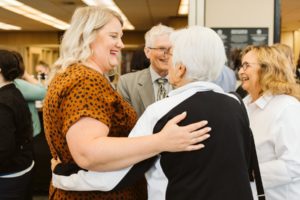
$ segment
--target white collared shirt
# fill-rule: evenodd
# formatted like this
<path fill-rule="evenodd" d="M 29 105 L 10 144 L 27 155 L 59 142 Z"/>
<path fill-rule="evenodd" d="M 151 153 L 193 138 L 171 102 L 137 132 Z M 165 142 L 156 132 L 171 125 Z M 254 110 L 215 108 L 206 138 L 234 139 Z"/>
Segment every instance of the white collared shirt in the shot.
<path fill-rule="evenodd" d="M 293 97 L 286 95 L 263 95 L 263 96 L 251 103 L 252 99 L 248 95 L 244 100 L 247 110 L 249 116 L 250 124 L 254 136 L 257 152 L 260 169 L 267 200 L 300 200 L 300 117 L 300 102 Z"/>

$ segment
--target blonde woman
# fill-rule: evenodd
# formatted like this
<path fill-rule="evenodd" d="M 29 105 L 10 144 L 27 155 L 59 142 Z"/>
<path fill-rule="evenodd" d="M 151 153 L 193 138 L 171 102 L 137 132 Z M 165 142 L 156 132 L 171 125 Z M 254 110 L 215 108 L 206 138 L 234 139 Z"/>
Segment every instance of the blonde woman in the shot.
<path fill-rule="evenodd" d="M 300 117 L 300 88 L 296 83 L 293 70 L 290 61 L 284 53 L 276 47 L 260 46 L 249 46 L 242 51 L 242 63 L 239 72 L 239 77 L 242 82 L 242 86 L 249 94 L 244 100 L 249 116 L 251 128 L 254 135 L 263 184 L 265 189 L 266 199 L 271 200 L 300 200 L 300 136 L 299 131 Z"/>
<path fill-rule="evenodd" d="M 122 39 L 122 20 L 118 13 L 106 8 L 96 7 L 78 8 L 73 15 L 70 27 L 64 34 L 60 49 L 60 56 L 55 65 L 57 73 L 50 83 L 44 103 L 44 118 L 45 134 L 53 157 L 58 158 L 64 163 L 72 163 L 76 170 L 80 167 L 85 169 L 102 171 L 115 170 L 126 167 L 165 151 L 191 151 L 203 148 L 203 144 L 199 143 L 208 137 L 209 128 L 199 129 L 205 125 L 205 121 L 179 127 L 177 123 L 186 117 L 184 113 L 170 120 L 163 130 L 156 134 L 148 133 L 143 133 L 143 137 L 126 138 L 136 122 L 136 115 L 133 109 L 111 86 L 104 74 L 119 64 L 118 55 L 124 46 Z M 95 191 L 85 192 L 66 191 L 50 186 L 50 199 L 117 199 L 132 200 L 147 199 L 146 185 L 142 175 L 135 182 L 125 187 L 109 192 L 99 192 Z"/>

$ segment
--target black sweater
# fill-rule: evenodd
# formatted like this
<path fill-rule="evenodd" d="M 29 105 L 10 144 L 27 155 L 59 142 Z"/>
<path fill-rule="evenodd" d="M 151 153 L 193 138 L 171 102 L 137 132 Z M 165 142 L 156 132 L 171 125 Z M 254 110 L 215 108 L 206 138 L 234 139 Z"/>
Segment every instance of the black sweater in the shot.
<path fill-rule="evenodd" d="M 33 131 L 30 111 L 26 102 L 20 91 L 16 88 L 14 84 L 10 84 L 0 88 L 0 175 L 4 175 L 21 171 L 27 168 L 31 165 L 33 158 L 33 150 L 32 139 Z"/>
<path fill-rule="evenodd" d="M 251 148 L 250 144 L 251 132 L 247 122 L 247 117 L 238 101 L 223 94 L 208 91 L 206 92 L 199 92 L 177 105 L 158 121 L 153 132 L 159 132 L 170 119 L 184 111 L 188 113 L 187 117 L 178 125 L 187 125 L 202 120 L 207 120 L 212 129 L 210 138 L 204 141 L 205 148 L 197 151 L 172 153 L 166 152 L 162 153 L 160 161 L 162 168 L 168 180 L 168 184 L 166 194 L 166 199 L 177 200 L 199 200 L 203 199 L 212 200 L 228 199 L 233 200 L 251 200 L 252 196 L 248 172 Z"/>

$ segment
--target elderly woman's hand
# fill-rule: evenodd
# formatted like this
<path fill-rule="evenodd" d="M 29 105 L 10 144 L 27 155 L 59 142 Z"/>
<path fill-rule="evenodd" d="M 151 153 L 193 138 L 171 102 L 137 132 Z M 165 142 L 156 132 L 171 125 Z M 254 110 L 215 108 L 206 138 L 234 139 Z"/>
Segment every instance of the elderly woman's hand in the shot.
<path fill-rule="evenodd" d="M 200 143 L 210 137 L 208 133 L 212 128 L 204 126 L 209 122 L 205 121 L 202 121 L 188 125 L 184 126 L 178 126 L 177 124 L 185 118 L 187 114 L 185 112 L 179 115 L 178 115 L 169 121 L 159 133 L 158 133 L 161 138 L 161 150 L 170 152 L 189 151 L 198 150 L 205 147 Z"/>

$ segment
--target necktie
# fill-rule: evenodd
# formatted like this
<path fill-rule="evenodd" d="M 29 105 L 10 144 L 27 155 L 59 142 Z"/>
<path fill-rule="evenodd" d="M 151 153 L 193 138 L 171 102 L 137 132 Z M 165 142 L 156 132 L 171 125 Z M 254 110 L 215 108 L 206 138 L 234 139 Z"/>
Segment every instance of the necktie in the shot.
<path fill-rule="evenodd" d="M 167 92 L 165 86 L 164 88 L 164 83 L 168 82 L 167 81 L 167 79 L 165 78 L 159 78 L 156 80 L 158 84 L 157 99 L 157 101 L 162 99 L 166 97 L 167 96 Z"/>

